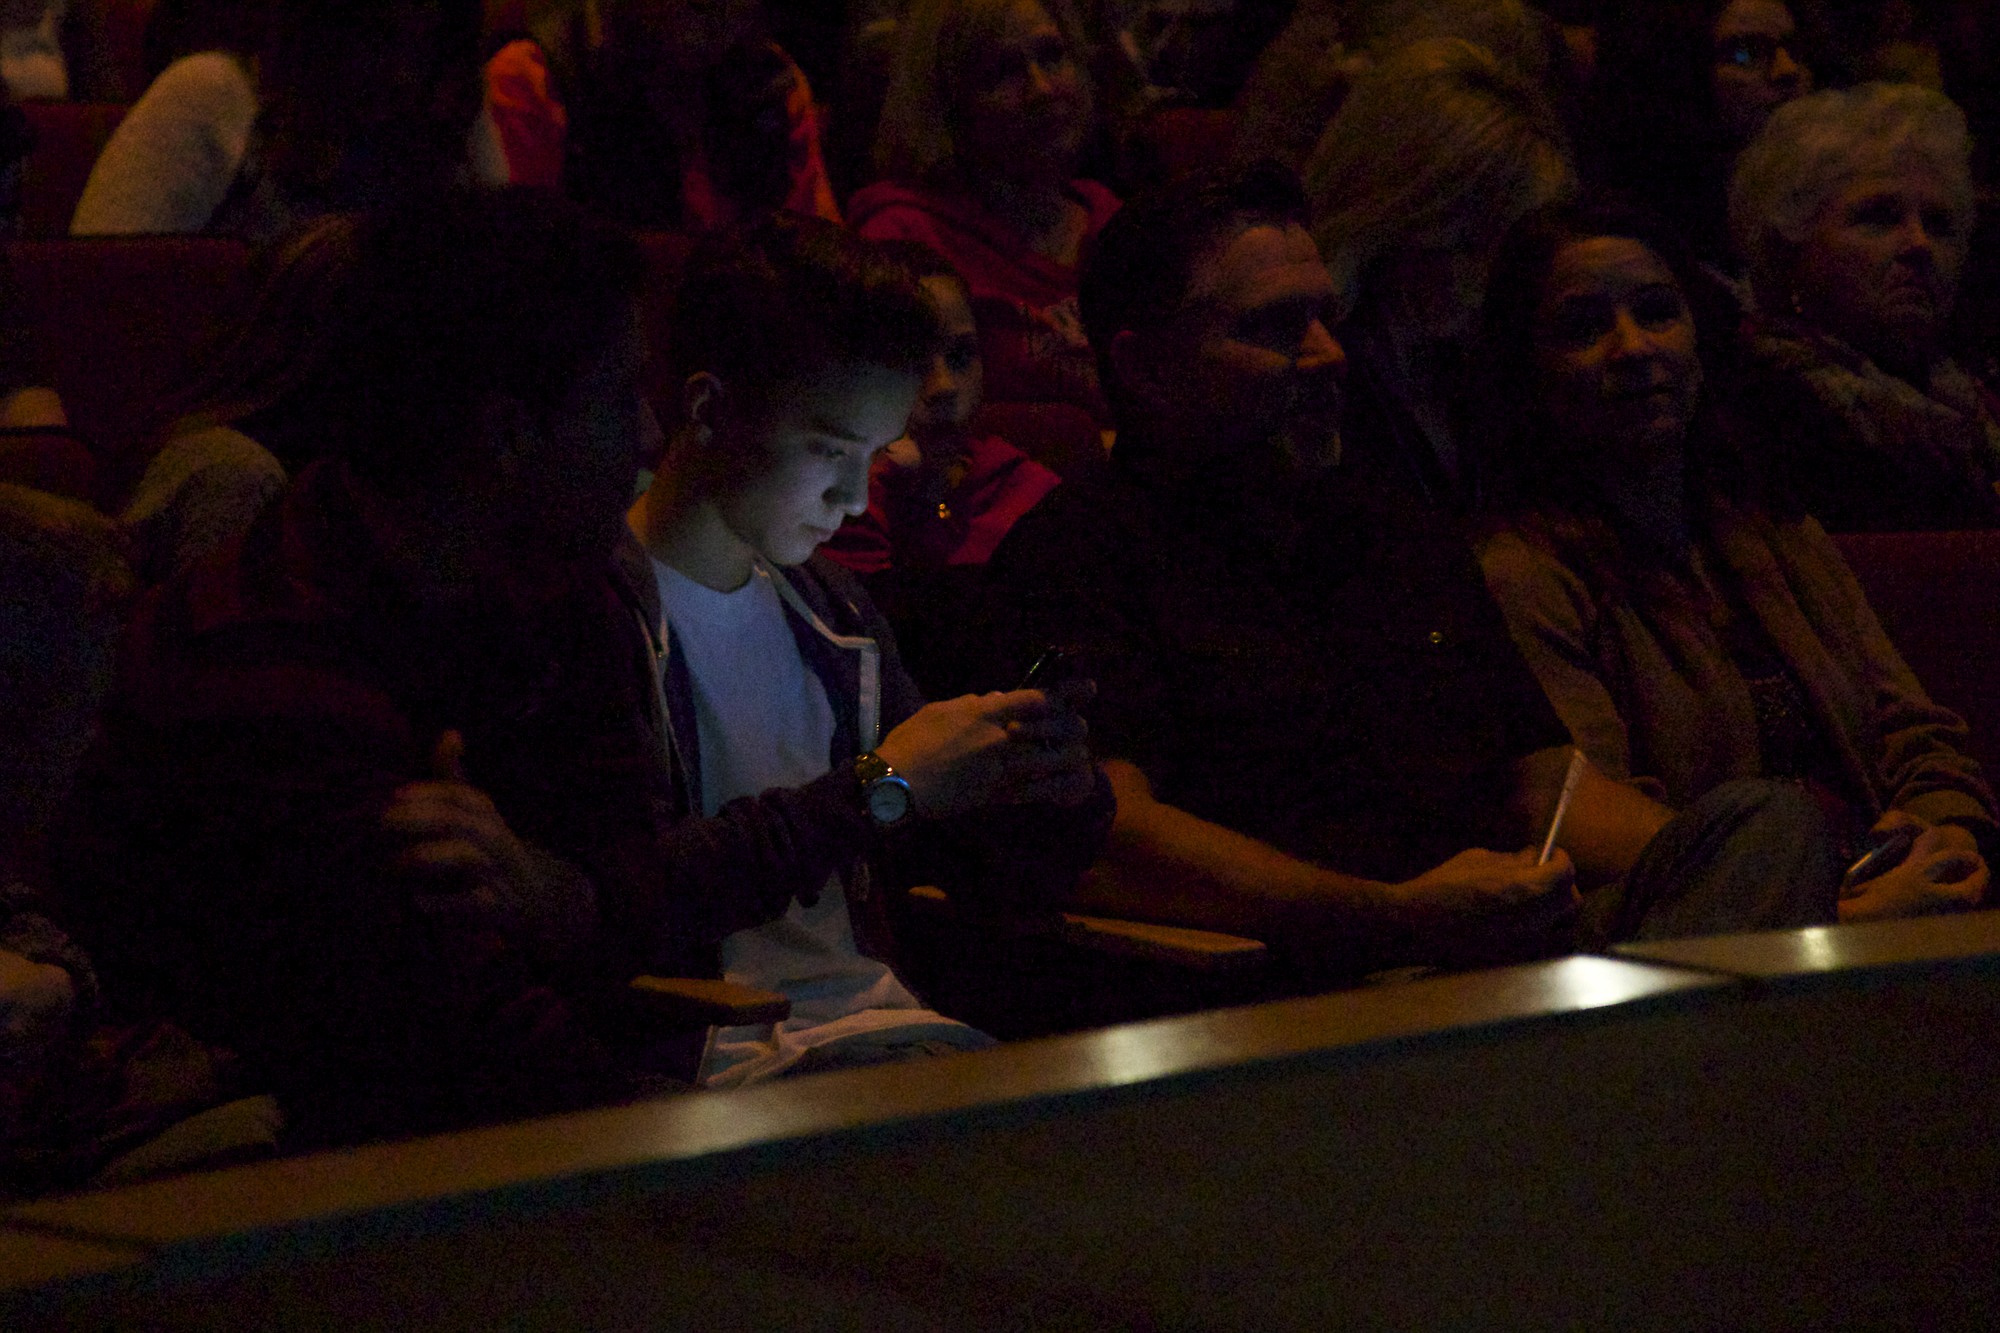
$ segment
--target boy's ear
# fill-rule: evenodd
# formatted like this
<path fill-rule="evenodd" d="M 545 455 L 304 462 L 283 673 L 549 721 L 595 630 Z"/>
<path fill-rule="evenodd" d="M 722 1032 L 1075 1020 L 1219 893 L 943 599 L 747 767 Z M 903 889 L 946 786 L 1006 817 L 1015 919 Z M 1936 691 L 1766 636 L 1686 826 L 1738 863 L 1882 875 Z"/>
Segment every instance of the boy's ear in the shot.
<path fill-rule="evenodd" d="M 683 413 L 688 425 L 701 434 L 704 443 L 722 427 L 724 416 L 731 406 L 726 388 L 720 379 L 710 372 L 697 372 L 686 379 L 683 388 Z"/>

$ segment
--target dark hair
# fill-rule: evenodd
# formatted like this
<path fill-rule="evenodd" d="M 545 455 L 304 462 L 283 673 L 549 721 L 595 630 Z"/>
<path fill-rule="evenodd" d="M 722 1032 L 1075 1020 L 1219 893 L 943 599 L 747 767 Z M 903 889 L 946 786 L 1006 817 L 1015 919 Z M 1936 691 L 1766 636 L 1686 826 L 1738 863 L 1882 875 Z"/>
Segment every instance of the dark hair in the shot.
<path fill-rule="evenodd" d="M 1251 226 L 1308 226 L 1308 206 L 1297 175 L 1272 158 L 1210 172 L 1146 193 L 1125 204 L 1099 234 L 1086 259 L 1078 297 L 1085 331 L 1098 356 L 1101 381 L 1114 408 L 1120 407 L 1121 390 L 1108 354 L 1112 339 L 1122 331 L 1151 327 L 1171 320 L 1185 306 L 1199 262 Z"/>
<path fill-rule="evenodd" d="M 644 276 L 643 259 L 633 238 L 546 191 L 463 191 L 370 217 L 357 224 L 349 317 L 327 351 L 325 377 L 318 390 L 334 422 L 329 434 L 355 471 L 386 490 L 409 495 L 485 466 L 487 444 L 478 427 L 481 408 L 495 397 L 515 398 L 538 418 L 552 414 L 592 360 L 610 346 L 631 320 Z"/>
<path fill-rule="evenodd" d="M 259 135 L 266 168 L 290 200 L 322 211 L 383 206 L 415 188 L 440 189 L 464 161 L 466 139 L 480 110 L 483 87 L 479 58 L 482 11 L 480 0 L 287 0 L 278 8 L 258 64 Z M 405 50 L 392 28 L 398 17 L 424 15 L 431 20 L 419 46 Z"/>
<path fill-rule="evenodd" d="M 934 278 L 943 278 L 955 283 L 970 296 L 970 286 L 962 272 L 949 260 L 929 246 L 917 241 L 905 239 L 891 239 L 875 242 L 882 252 L 905 267 L 918 282 Z"/>
<path fill-rule="evenodd" d="M 1537 534 L 1603 596 L 1631 577 L 1633 562 L 1603 512 L 1590 468 L 1562 449 L 1539 408 L 1534 346 L 1536 316 L 1559 253 L 1573 243 L 1607 237 L 1635 240 L 1661 259 L 1681 289 L 1702 347 L 1721 340 L 1696 299 L 1700 275 L 1685 243 L 1670 223 L 1620 198 L 1603 197 L 1547 208 L 1525 216 L 1503 241 L 1489 278 L 1474 393 L 1481 432 L 1469 449 L 1480 480 L 1480 505 L 1489 526 L 1517 526 Z M 1704 356 L 1704 393 L 1687 440 L 1685 473 L 1693 521 L 1702 522 L 1709 496 L 1771 507 L 1777 499 L 1747 463 L 1734 428 L 1714 410 L 1719 387 L 1711 358 Z"/>
<path fill-rule="evenodd" d="M 789 213 L 773 213 L 753 223 L 706 237 L 691 256 L 674 302 L 672 364 L 681 378 L 706 371 L 755 403 L 764 401 L 773 390 L 831 364 L 865 364 L 922 374 L 936 341 L 936 319 L 909 269 L 875 244 L 834 223 Z"/>

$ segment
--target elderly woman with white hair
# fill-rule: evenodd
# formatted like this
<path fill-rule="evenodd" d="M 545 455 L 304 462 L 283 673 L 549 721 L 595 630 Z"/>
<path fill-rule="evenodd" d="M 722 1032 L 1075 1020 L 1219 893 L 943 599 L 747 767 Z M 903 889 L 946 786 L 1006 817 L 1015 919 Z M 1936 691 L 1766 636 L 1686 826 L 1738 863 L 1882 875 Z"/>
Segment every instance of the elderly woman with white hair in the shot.
<path fill-rule="evenodd" d="M 1974 220 L 1975 202 L 1965 119 L 1943 95 L 1920 87 L 1878 83 L 1807 97 L 1781 108 L 1739 159 L 1731 190 L 1731 225 L 1749 268 L 1757 311 L 1749 332 L 1737 405 L 1765 433 L 1774 462 L 1829 531 L 2000 528 L 2000 398 L 1950 358 L 1945 339 Z"/>
<path fill-rule="evenodd" d="M 1485 49 L 1458 39 L 1431 39 L 1404 46 L 1363 77 L 1314 150 L 1304 175 L 1318 244 L 1350 315 L 1339 334 L 1350 359 L 1349 434 L 1374 431 L 1388 439 L 1419 476 L 1433 504 L 1462 510 L 1473 490 L 1472 468 L 1461 455 L 1465 350 L 1475 334 L 1491 262 L 1510 225 L 1526 214 L 1568 196 L 1576 185 L 1565 133 L 1540 90 Z"/>

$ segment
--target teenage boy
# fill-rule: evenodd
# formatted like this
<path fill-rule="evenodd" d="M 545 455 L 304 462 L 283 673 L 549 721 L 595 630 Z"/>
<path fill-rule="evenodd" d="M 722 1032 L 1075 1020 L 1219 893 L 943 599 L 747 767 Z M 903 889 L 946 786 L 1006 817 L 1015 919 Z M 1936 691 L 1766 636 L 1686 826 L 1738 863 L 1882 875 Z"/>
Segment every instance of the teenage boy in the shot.
<path fill-rule="evenodd" d="M 918 878 L 938 877 L 970 901 L 995 892 L 1014 908 L 1058 901 L 1093 858 L 1110 817 L 1109 786 L 1090 762 L 1077 705 L 1089 688 L 994 694 L 923 705 L 874 606 L 849 574 L 814 554 L 845 521 L 866 509 L 871 459 L 904 432 L 936 340 L 935 322 L 910 272 L 867 242 L 818 219 L 781 215 L 709 242 L 692 260 L 676 303 L 677 370 L 685 375 L 683 416 L 657 480 L 629 516 L 650 557 L 660 610 L 655 637 L 662 709 L 688 824 L 750 824 L 764 832 L 777 885 L 766 915 L 716 941 L 725 977 L 789 995 L 794 1011 L 785 1023 L 712 1032 L 700 1075 L 708 1086 L 732 1086 L 778 1074 L 982 1047 L 992 1039 L 924 1007 L 891 969 L 893 894 Z"/>
<path fill-rule="evenodd" d="M 1118 796 L 1106 873 L 1091 877 L 1093 909 L 1263 936 L 1328 981 L 1389 965 L 1500 960 L 1619 939 L 1831 922 L 1840 871 L 1823 816 L 1800 790 L 1771 783 L 1731 783 L 1678 815 L 1622 784 L 1586 770 L 1551 859 L 1515 849 L 1539 840 L 1570 760 L 1569 738 L 1511 643 L 1463 542 L 1440 522 L 1381 435 L 1342 418 L 1343 352 L 1327 326 L 1336 296 L 1310 235 L 1297 179 L 1271 162 L 1198 179 L 1128 205 L 1103 233 L 1082 284 L 1082 311 L 1121 429 L 1108 478 L 1060 487 L 1016 525 L 992 560 L 994 661 L 1003 670 L 1048 641 L 1076 645 L 1104 689 L 1091 734 Z"/>

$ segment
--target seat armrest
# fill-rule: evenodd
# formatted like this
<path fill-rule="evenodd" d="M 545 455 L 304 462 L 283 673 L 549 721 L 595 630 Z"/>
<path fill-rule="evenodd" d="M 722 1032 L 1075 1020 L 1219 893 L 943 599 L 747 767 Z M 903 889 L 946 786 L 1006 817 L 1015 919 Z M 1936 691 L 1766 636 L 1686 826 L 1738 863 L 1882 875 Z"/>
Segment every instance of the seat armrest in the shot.
<path fill-rule="evenodd" d="M 781 1022 L 791 1014 L 791 1000 L 783 995 L 717 979 L 640 976 L 628 983 L 627 995 L 637 1009 L 653 1021 L 675 1028 L 755 1025 Z"/>
<path fill-rule="evenodd" d="M 1163 963 L 1194 971 L 1214 973 L 1233 972 L 1262 965 L 1269 957 L 1268 946 L 1262 941 L 1216 932 L 1137 921 L 1063 913 L 1059 936 L 1076 946 L 1111 955 Z"/>
<path fill-rule="evenodd" d="M 1065 913 L 1038 922 L 1034 934 L 1049 934 L 1074 947 L 1095 953 L 1146 961 L 1204 973 L 1226 973 L 1262 966 L 1269 958 L 1269 948 L 1261 941 L 1217 932 L 1122 919 Z M 934 886 L 919 886 L 910 890 L 911 908 L 927 918 L 950 921 L 964 919 L 945 891 Z"/>

